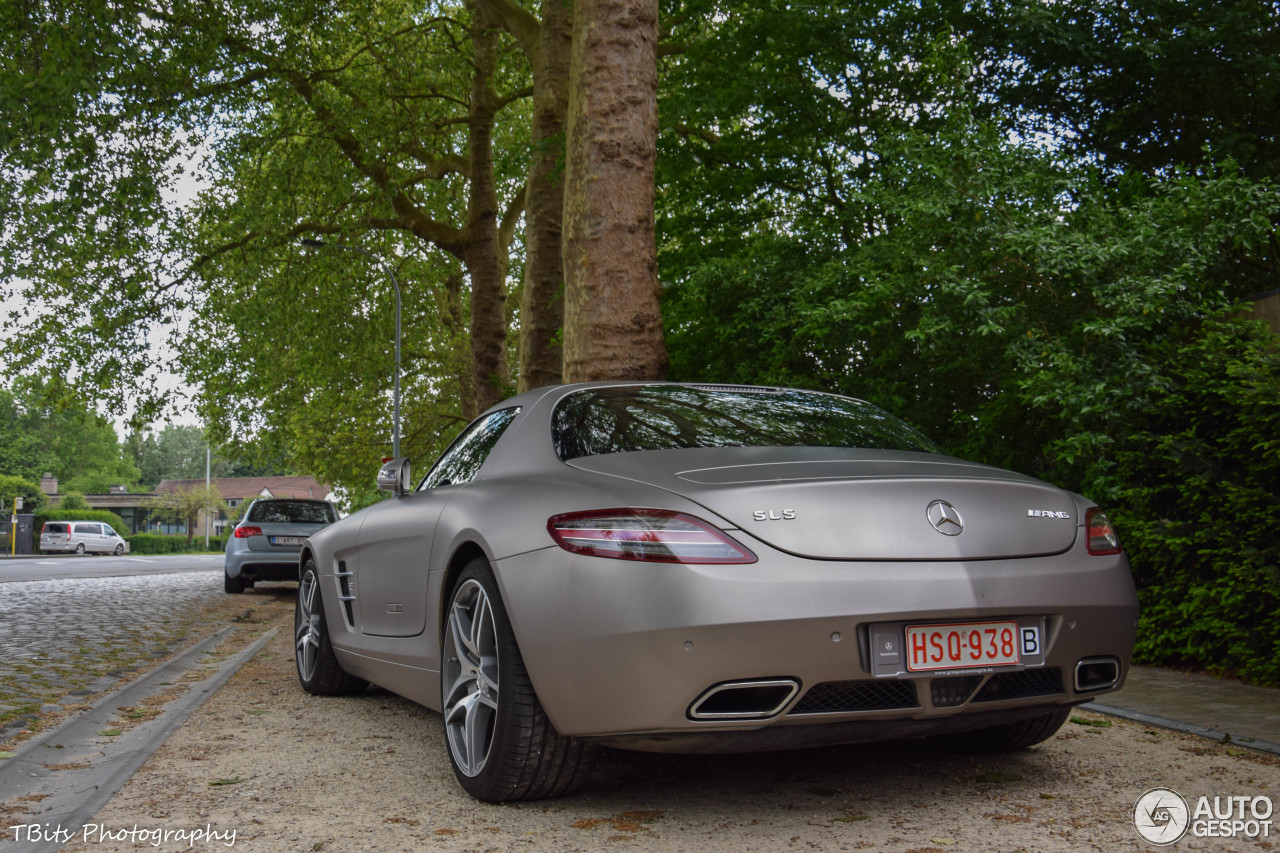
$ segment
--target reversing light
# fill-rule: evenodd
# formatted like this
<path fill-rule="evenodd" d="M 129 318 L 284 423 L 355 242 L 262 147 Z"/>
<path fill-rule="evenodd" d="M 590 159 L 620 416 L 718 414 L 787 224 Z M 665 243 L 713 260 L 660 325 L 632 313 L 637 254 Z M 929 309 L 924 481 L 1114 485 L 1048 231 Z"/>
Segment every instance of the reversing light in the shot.
<path fill-rule="evenodd" d="M 709 524 L 686 514 L 656 509 L 617 508 L 562 514 L 551 517 L 547 524 L 550 535 L 561 548 L 578 554 L 637 561 L 690 564 L 744 564 L 757 562 L 754 554 Z"/>
<path fill-rule="evenodd" d="M 250 526 L 240 527 L 235 528 L 234 535 L 235 538 L 248 538 L 254 536 L 262 536 L 262 531 L 260 527 Z"/>
<path fill-rule="evenodd" d="M 1098 556 L 1118 554 L 1122 551 L 1116 532 L 1106 513 L 1096 506 L 1087 510 L 1086 519 L 1087 550 L 1090 555 Z"/>

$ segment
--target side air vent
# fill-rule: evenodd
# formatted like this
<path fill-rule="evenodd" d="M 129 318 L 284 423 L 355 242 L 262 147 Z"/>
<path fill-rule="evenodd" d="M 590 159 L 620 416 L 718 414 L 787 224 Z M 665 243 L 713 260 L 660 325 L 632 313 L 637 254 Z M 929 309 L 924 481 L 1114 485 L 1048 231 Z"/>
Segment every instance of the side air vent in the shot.
<path fill-rule="evenodd" d="M 348 626 L 354 627 L 353 603 L 356 599 L 354 573 L 348 572 L 344 561 L 339 561 L 336 576 L 339 582 L 340 594 L 339 598 L 343 605 Z"/>
<path fill-rule="evenodd" d="M 878 680 L 874 681 L 850 681 L 821 683 L 811 688 L 788 715 L 842 713 L 887 710 L 919 707 L 913 681 Z"/>

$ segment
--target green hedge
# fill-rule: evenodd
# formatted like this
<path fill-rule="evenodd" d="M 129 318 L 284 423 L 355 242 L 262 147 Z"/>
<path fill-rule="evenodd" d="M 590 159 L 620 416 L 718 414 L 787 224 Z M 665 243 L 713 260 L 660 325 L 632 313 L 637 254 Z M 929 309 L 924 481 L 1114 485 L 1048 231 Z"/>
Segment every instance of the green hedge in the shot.
<path fill-rule="evenodd" d="M 1135 657 L 1138 662 L 1191 667 L 1265 684 L 1280 684 L 1280 494 L 1280 338 L 1232 323 L 1212 323 L 1167 340 L 1167 387 L 1149 399 L 1133 402 L 1142 409 L 1141 429 L 1118 439 L 1117 477 L 1124 485 L 1112 513 L 1132 565 L 1143 608 Z"/>
<path fill-rule="evenodd" d="M 222 550 L 222 538 L 210 536 L 208 549 L 206 549 L 204 537 L 199 535 L 189 542 L 185 534 L 172 535 L 139 533 L 129 537 L 131 553 L 145 555 L 195 553 L 202 553 Z"/>

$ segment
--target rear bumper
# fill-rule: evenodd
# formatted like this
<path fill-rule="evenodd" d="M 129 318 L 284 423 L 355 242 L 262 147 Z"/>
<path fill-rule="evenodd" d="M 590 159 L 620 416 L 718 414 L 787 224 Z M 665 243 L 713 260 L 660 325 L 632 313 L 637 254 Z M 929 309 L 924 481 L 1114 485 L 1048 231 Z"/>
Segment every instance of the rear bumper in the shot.
<path fill-rule="evenodd" d="M 544 708 L 561 733 L 661 751 L 751 749 L 935 734 L 994 725 L 1089 700 L 1122 686 L 1134 643 L 1138 604 L 1125 557 L 1089 557 L 1081 546 L 1061 555 L 1029 559 L 920 563 L 858 563 L 799 559 L 750 540 L 761 561 L 753 565 L 705 566 L 646 564 L 574 555 L 554 547 L 499 560 L 495 568 L 524 660 Z M 871 663 L 872 626 L 1007 620 L 1043 625 L 1043 654 L 1033 664 L 917 673 Z M 730 719 L 693 719 L 690 708 L 718 684 L 756 680 L 793 680 L 795 694 L 765 716 Z M 1080 660 L 1114 660 L 1115 684 L 1077 691 L 1075 673 Z"/>
<path fill-rule="evenodd" d="M 283 550 L 271 552 L 229 548 L 225 555 L 224 569 L 227 576 L 233 578 L 242 577 L 247 580 L 298 580 L 300 549 L 289 551 Z"/>

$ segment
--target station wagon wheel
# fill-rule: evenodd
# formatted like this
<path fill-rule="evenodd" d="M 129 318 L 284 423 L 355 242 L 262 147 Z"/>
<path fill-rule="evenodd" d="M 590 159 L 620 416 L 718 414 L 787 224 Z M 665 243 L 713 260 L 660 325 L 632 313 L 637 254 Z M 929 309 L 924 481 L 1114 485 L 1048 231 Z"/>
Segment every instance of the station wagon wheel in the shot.
<path fill-rule="evenodd" d="M 584 742 L 559 734 L 547 718 L 530 682 L 494 577 L 486 560 L 478 558 L 467 565 L 453 583 L 443 624 L 441 680 L 442 717 L 450 761 L 461 786 L 477 799 L 496 802 L 544 798 L 563 794 L 588 776 L 594 751 Z"/>
<path fill-rule="evenodd" d="M 338 695 L 360 692 L 368 682 L 344 672 L 333 651 L 325 617 L 319 578 L 314 562 L 309 560 L 305 565 L 299 585 L 295 613 L 295 656 L 300 683 L 304 690 L 315 695 Z"/>

